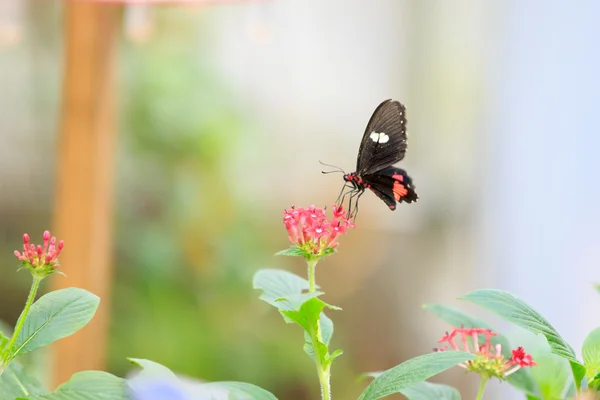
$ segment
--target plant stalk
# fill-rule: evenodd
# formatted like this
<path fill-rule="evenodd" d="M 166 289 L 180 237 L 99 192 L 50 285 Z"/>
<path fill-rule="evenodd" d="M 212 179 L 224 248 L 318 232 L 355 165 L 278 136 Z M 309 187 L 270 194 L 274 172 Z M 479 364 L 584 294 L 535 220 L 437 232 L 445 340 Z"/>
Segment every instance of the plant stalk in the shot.
<path fill-rule="evenodd" d="M 482 376 L 481 379 L 478 392 L 477 395 L 476 400 L 482 400 L 483 396 L 483 393 L 487 382 L 489 378 L 487 377 Z"/>
<path fill-rule="evenodd" d="M 319 321 L 317 324 L 317 331 L 311 332 L 311 339 L 313 344 L 313 348 L 315 355 L 315 360 L 317 367 L 318 378 L 319 378 L 321 389 L 321 396 L 322 400 L 331 400 L 330 377 L 330 364 L 325 367 L 322 362 L 323 356 L 321 353 L 319 346 L 316 345 L 317 342 L 322 342 L 322 339 L 320 323 Z"/>
<path fill-rule="evenodd" d="M 4 366 L 6 366 L 10 360 L 12 349 L 22 329 L 27 316 L 34 301 L 38 289 L 41 281 L 43 278 L 33 274 L 33 280 L 27 300 L 24 308 L 18 320 L 13 333 L 11 339 L 7 345 L 4 349 L 2 357 L 4 362 Z"/>
<path fill-rule="evenodd" d="M 309 259 L 311 260 L 307 260 L 308 268 L 309 288 L 309 292 L 314 292 L 316 289 L 316 285 L 315 281 L 316 281 L 315 275 L 316 265 L 318 263 L 318 259 Z"/>
<path fill-rule="evenodd" d="M 314 350 L 318 376 L 321 388 L 321 396 L 322 400 L 331 400 L 330 379 L 330 364 L 326 368 L 322 363 L 323 356 L 321 353 L 319 346 L 316 345 L 317 342 L 322 342 L 322 338 L 320 321 L 317 321 L 317 331 L 311 332 L 311 338 L 313 345 L 313 350 Z M 309 288 L 309 292 L 314 292 L 316 289 L 315 276 L 316 264 L 318 263 L 318 259 L 307 260 L 308 268 Z"/>

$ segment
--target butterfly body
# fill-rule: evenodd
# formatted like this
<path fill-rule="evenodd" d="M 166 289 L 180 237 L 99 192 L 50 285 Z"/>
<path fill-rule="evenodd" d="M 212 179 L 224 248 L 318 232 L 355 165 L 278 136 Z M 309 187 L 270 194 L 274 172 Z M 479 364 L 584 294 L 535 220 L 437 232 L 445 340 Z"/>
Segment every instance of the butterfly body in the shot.
<path fill-rule="evenodd" d="M 341 200 L 343 204 L 346 195 L 350 195 L 349 212 L 356 215 L 358 200 L 365 190 L 369 189 L 387 205 L 391 210 L 395 210 L 397 203 L 405 202 L 410 203 L 415 202 L 419 199 L 413 187 L 412 180 L 404 170 L 392 166 L 404 158 L 407 146 L 406 119 L 405 107 L 399 102 L 391 100 L 386 100 L 377 107 L 367 125 L 358 153 L 356 171 L 345 175 L 343 179 L 351 190 L 345 193 Z M 354 199 L 354 211 L 352 208 Z"/>

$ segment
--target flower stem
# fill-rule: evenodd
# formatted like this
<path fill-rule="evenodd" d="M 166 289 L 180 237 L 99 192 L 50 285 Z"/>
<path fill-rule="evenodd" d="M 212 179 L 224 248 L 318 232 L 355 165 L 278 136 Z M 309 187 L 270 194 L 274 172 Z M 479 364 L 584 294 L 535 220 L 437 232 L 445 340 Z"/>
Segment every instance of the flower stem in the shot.
<path fill-rule="evenodd" d="M 320 347 L 315 344 L 323 341 L 321 331 L 320 320 L 317 323 L 317 329 L 310 332 L 317 368 L 318 377 L 320 382 L 321 390 L 321 396 L 322 400 L 331 400 L 330 379 L 330 363 L 326 367 L 323 362 L 325 355 L 321 354 Z M 309 288 L 309 292 L 313 292 L 316 290 L 315 275 L 316 264 L 318 263 L 318 258 L 307 260 L 308 268 Z"/>
<path fill-rule="evenodd" d="M 328 367 L 325 371 L 320 371 L 319 375 L 319 379 L 321 384 L 321 390 L 322 400 L 331 400 L 330 381 L 330 372 Z"/>
<path fill-rule="evenodd" d="M 315 280 L 316 280 L 315 276 L 315 272 L 316 266 L 318 259 L 309 259 L 308 261 L 307 259 L 308 268 L 309 288 L 309 292 L 314 292 L 316 287 Z"/>
<path fill-rule="evenodd" d="M 321 389 L 321 396 L 322 400 L 331 400 L 330 379 L 330 362 L 326 368 L 323 362 L 324 356 L 321 352 L 319 346 L 314 344 L 318 342 L 322 342 L 322 337 L 321 332 L 320 323 L 317 324 L 318 327 L 316 331 L 311 332 L 311 339 L 313 344 L 313 348 L 315 355 L 315 360 L 317 367 L 318 378 L 319 378 Z"/>
<path fill-rule="evenodd" d="M 483 398 L 483 394 L 485 386 L 489 378 L 484 376 L 481 376 L 481 379 L 478 392 L 477 395 L 476 400 L 480 400 Z"/>
<path fill-rule="evenodd" d="M 19 334 L 22 329 L 27 316 L 33 303 L 38 289 L 41 281 L 44 278 L 34 275 L 33 280 L 27 300 L 24 308 L 18 320 L 11 339 L 5 348 L 2 357 L 3 361 L 3 365 L 6 366 L 11 359 L 12 348 L 14 345 Z"/>

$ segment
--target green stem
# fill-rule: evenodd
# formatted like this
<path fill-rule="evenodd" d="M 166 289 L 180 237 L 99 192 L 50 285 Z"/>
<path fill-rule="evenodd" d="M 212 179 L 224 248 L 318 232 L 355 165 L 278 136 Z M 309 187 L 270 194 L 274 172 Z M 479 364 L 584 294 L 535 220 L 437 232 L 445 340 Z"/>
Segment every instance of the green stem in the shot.
<path fill-rule="evenodd" d="M 315 277 L 315 273 L 316 265 L 318 261 L 318 259 L 309 259 L 311 260 L 307 260 L 308 268 L 309 288 L 309 292 L 313 292 L 316 290 Z"/>
<path fill-rule="evenodd" d="M 322 400 L 331 400 L 330 379 L 330 372 L 328 367 L 326 371 L 320 371 L 319 375 L 319 379 L 321 384 L 321 390 Z"/>
<path fill-rule="evenodd" d="M 489 378 L 487 377 L 482 376 L 481 379 L 479 389 L 477 395 L 476 400 L 480 400 L 484 397 L 483 396 L 484 389 Z"/>
<path fill-rule="evenodd" d="M 44 278 L 34 275 L 33 280 L 27 300 L 24 308 L 18 320 L 11 339 L 5 348 L 3 353 L 4 365 L 7 365 L 10 360 L 10 354 L 12 353 L 12 349 L 22 329 L 27 316 L 34 301 L 38 289 L 41 281 Z"/>
<path fill-rule="evenodd" d="M 331 400 L 330 379 L 330 364 L 326 368 L 322 362 L 324 356 L 321 352 L 319 346 L 316 345 L 317 342 L 322 342 L 322 338 L 320 322 L 319 320 L 317 323 L 317 330 L 311 332 L 311 336 L 317 369 L 318 376 L 321 388 L 321 396 L 322 400 Z M 316 265 L 319 261 L 318 258 L 307 260 L 308 268 L 309 288 L 309 292 L 313 292 L 316 290 L 315 275 Z"/>
<path fill-rule="evenodd" d="M 324 357 L 321 353 L 319 346 L 316 346 L 315 343 L 322 342 L 322 337 L 321 332 L 320 323 L 318 323 L 318 330 L 311 333 L 311 337 L 313 345 L 313 349 L 315 353 L 315 361 L 316 361 L 318 377 L 320 382 L 321 390 L 321 396 L 322 400 L 331 400 L 330 379 L 330 364 L 326 368 L 323 364 L 322 361 Z"/>

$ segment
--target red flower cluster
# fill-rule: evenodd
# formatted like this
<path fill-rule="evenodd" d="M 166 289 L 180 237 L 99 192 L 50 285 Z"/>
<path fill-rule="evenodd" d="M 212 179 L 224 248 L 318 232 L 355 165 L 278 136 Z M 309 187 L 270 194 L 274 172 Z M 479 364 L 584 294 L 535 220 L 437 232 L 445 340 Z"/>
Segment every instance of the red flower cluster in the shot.
<path fill-rule="evenodd" d="M 14 251 L 14 255 L 25 264 L 34 269 L 45 268 L 55 269 L 59 266 L 58 261 L 58 257 L 64 246 L 64 241 L 59 241 L 57 245 L 56 237 L 51 237 L 50 232 L 46 230 L 43 234 L 44 245 L 35 245 L 30 243 L 30 238 L 28 234 L 23 234 L 23 254 L 16 250 Z"/>
<path fill-rule="evenodd" d="M 288 232 L 290 242 L 300 248 L 314 255 L 322 255 L 326 249 L 333 249 L 338 246 L 337 237 L 341 234 L 345 234 L 348 228 L 354 227 L 354 224 L 344 216 L 345 212 L 342 206 L 333 205 L 333 218 L 328 221 L 325 213 L 325 209 L 320 209 L 312 205 L 307 208 L 295 208 L 293 205 L 290 209 L 284 210 L 283 222 Z"/>
<path fill-rule="evenodd" d="M 522 347 L 512 350 L 512 357 L 508 360 L 504 360 L 504 356 L 501 353 L 502 347 L 500 343 L 494 346 L 491 342 L 491 337 L 498 335 L 489 329 L 479 328 L 456 328 L 451 332 L 445 334 L 442 338 L 438 340 L 438 343 L 446 343 L 454 350 L 461 350 L 455 341 L 456 336 L 460 336 L 460 341 L 463 347 L 463 351 L 471 353 L 479 357 L 474 360 L 470 360 L 465 364 L 459 365 L 471 372 L 472 371 L 501 379 L 505 378 L 523 367 L 531 367 L 537 365 L 533 360 L 531 355 L 526 353 Z M 472 339 L 474 347 L 473 352 L 469 347 L 467 337 Z M 479 346 L 479 335 L 485 335 L 485 342 Z M 445 351 L 446 347 L 434 350 L 438 351 Z"/>
<path fill-rule="evenodd" d="M 516 350 L 512 350 L 512 357 L 511 361 L 515 364 L 521 366 L 519 367 L 532 366 L 538 365 L 532 360 L 532 355 L 525 353 L 525 352 L 523 347 L 519 346 Z"/>

